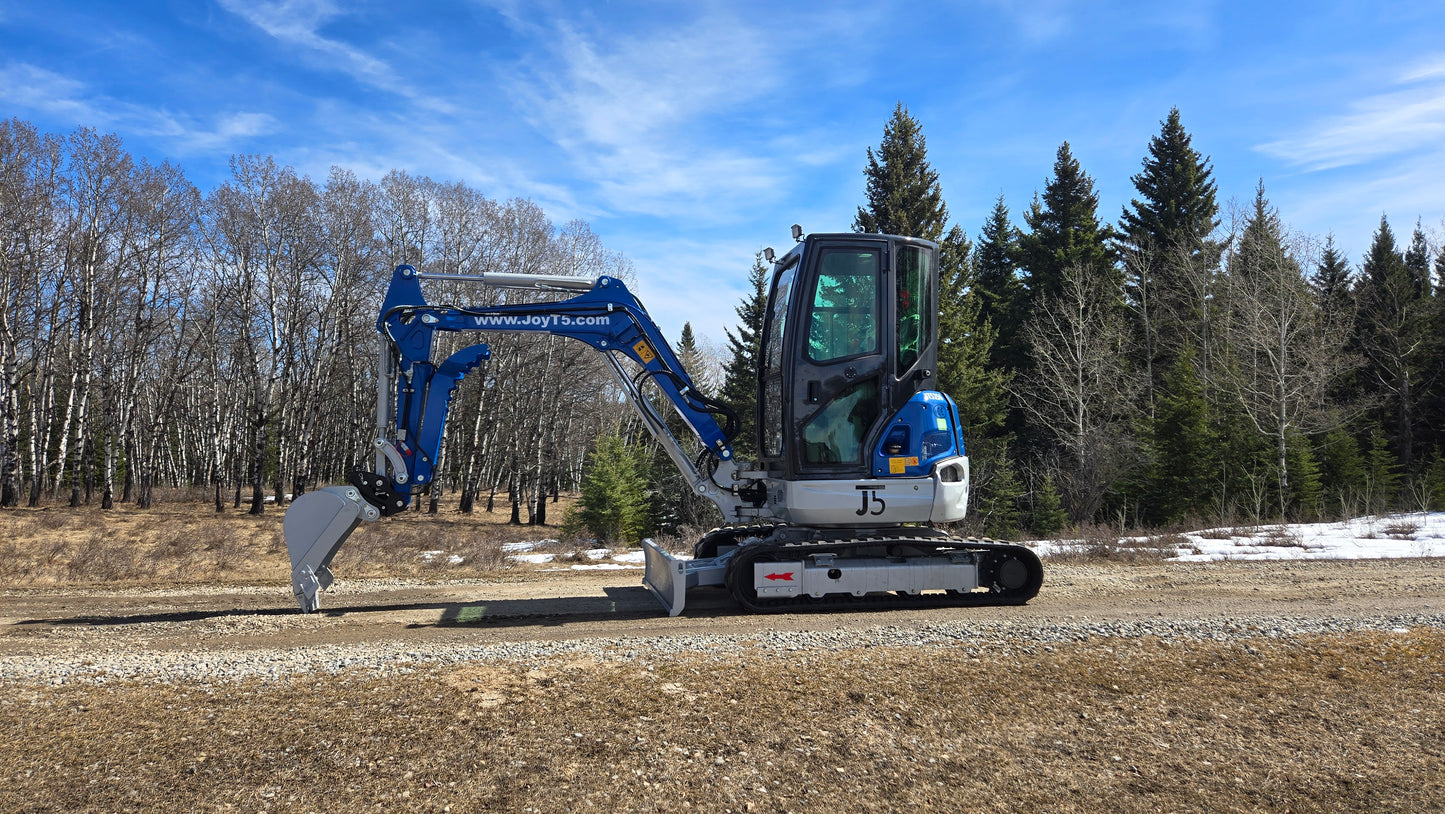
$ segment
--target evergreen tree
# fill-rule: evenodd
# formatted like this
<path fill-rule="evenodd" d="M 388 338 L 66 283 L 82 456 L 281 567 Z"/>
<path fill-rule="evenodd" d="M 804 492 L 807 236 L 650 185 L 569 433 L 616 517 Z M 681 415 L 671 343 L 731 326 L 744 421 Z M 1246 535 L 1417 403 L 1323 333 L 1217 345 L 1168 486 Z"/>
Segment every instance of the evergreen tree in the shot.
<path fill-rule="evenodd" d="M 995 334 L 991 326 L 980 318 L 981 297 L 976 287 L 972 285 L 972 270 L 969 261 L 970 244 L 963 230 L 956 225 L 940 243 L 939 343 L 937 379 L 937 389 L 955 398 L 966 438 L 975 439 L 1000 427 L 1007 408 L 1007 376 L 1003 371 L 989 367 L 989 357 Z"/>
<path fill-rule="evenodd" d="M 1080 164 L 1071 154 L 1068 142 L 1064 142 L 1057 151 L 1053 177 L 1047 182 L 1042 198 L 1036 195 L 1025 218 L 1029 231 L 1022 234 L 1018 241 L 1025 288 L 1030 310 L 1046 300 L 1061 296 L 1065 270 L 1077 266 L 1090 275 L 1104 278 L 1110 291 L 1120 291 L 1122 279 L 1114 265 L 1108 242 L 1114 233 L 1110 227 L 1100 224 L 1097 215 L 1098 196 L 1092 179 L 1082 171 Z"/>
<path fill-rule="evenodd" d="M 1366 510 L 1376 514 L 1383 513 L 1395 505 L 1400 478 L 1398 461 L 1389 448 L 1389 443 L 1385 434 L 1377 426 L 1370 434 L 1370 446 L 1364 458 L 1364 483 Z"/>
<path fill-rule="evenodd" d="M 853 226 L 855 231 L 909 236 L 938 241 L 943 236 L 948 218 L 937 173 L 927 161 L 926 143 L 919 124 L 899 102 L 886 128 L 877 154 L 870 147 L 867 151 L 866 186 L 867 207 L 859 207 Z"/>
<path fill-rule="evenodd" d="M 1319 465 L 1308 441 L 1303 435 L 1295 435 L 1288 442 L 1289 495 L 1287 495 L 1287 514 L 1309 520 L 1319 519 L 1323 509 L 1323 480 Z"/>
<path fill-rule="evenodd" d="M 990 324 L 997 333 L 990 355 L 990 365 L 995 368 L 1016 369 L 1022 364 L 1027 352 L 1017 335 L 1026 315 L 1027 303 L 1018 273 L 1017 258 L 1017 230 L 1010 224 L 1009 212 L 1001 193 L 992 211 L 982 228 L 978 245 L 974 253 L 974 287 L 979 297 L 979 320 Z"/>
<path fill-rule="evenodd" d="M 1340 428 L 1325 433 L 1316 456 L 1320 463 L 1320 474 L 1322 498 L 1326 505 L 1334 507 L 1337 517 L 1346 518 L 1358 513 L 1366 479 L 1365 468 L 1359 445 L 1353 437 Z"/>
<path fill-rule="evenodd" d="M 1429 337 L 1429 300 L 1422 297 L 1418 283 L 1397 244 L 1387 219 L 1384 215 L 1362 265 L 1362 278 L 1357 293 L 1359 311 L 1354 339 L 1365 360 L 1363 388 L 1366 395 L 1382 405 L 1377 417 L 1393 442 L 1398 461 L 1409 471 L 1414 465 L 1419 402 L 1424 394 L 1420 384 L 1432 376 Z"/>
<path fill-rule="evenodd" d="M 1417 224 L 1412 235 L 1411 243 L 1403 256 L 1404 263 L 1415 286 L 1415 296 L 1422 299 L 1431 295 L 1429 254 L 1430 250 L 1420 222 L 1417 218 Z"/>
<path fill-rule="evenodd" d="M 712 385 L 708 379 L 707 362 L 698 344 L 690 322 L 685 322 L 680 334 L 678 343 L 676 347 L 676 354 L 685 371 L 692 380 L 697 389 L 705 395 L 711 395 Z"/>
<path fill-rule="evenodd" d="M 970 244 L 962 228 L 954 226 L 940 243 L 939 349 L 936 387 L 956 401 L 974 475 L 972 497 L 975 502 L 974 512 L 982 519 L 986 534 L 1005 535 L 1018 528 L 1017 508 L 1018 484 L 1007 461 L 1008 439 L 1001 429 L 1008 405 L 1008 372 L 990 366 L 989 358 L 996 331 L 980 315 L 982 297 L 974 281 L 972 265 L 969 261 Z"/>
<path fill-rule="evenodd" d="M 973 480 L 984 481 L 987 485 L 972 490 L 970 496 L 970 514 L 988 537 L 1007 540 L 1018 538 L 1024 526 L 1024 517 L 1020 505 L 1025 493 L 1014 465 L 1006 454 L 989 455 L 979 466 L 973 468 Z M 977 445 L 970 445 L 968 449 L 971 463 L 979 453 Z M 994 445 L 1002 447 L 1001 442 Z"/>
<path fill-rule="evenodd" d="M 1431 502 L 1430 509 L 1434 511 L 1445 510 L 1445 455 L 1437 449 L 1426 472 L 1425 478 Z"/>
<path fill-rule="evenodd" d="M 1191 147 L 1192 138 L 1182 126 L 1178 109 L 1173 107 L 1162 125 L 1160 134 L 1151 139 L 1142 171 L 1131 179 L 1143 200 L 1136 198 L 1124 209 L 1120 223 L 1119 241 L 1122 246 L 1140 252 L 1163 253 L 1177 246 L 1193 254 L 1204 253 L 1213 248 L 1208 237 L 1218 225 L 1216 191 L 1209 160 Z"/>
<path fill-rule="evenodd" d="M 564 525 L 564 532 L 571 534 L 586 530 L 600 543 L 635 543 L 650 530 L 650 523 L 646 476 L 647 463 L 645 447 L 629 445 L 621 435 L 614 433 L 597 438 L 594 450 L 586 461 L 580 498 Z"/>
<path fill-rule="evenodd" d="M 1122 213 L 1117 241 L 1127 280 L 1127 296 L 1133 313 L 1151 389 L 1149 400 L 1153 404 L 1152 392 L 1169 370 L 1194 328 L 1201 324 L 1207 279 L 1219 262 L 1221 246 L 1209 237 L 1218 225 L 1216 191 L 1209 160 L 1191 147 L 1191 136 L 1183 129 L 1178 109 L 1174 107 L 1162 125 L 1160 134 L 1151 139 L 1142 171 L 1131 179 L 1139 194 Z"/>
<path fill-rule="evenodd" d="M 1046 475 L 1034 492 L 1030 517 L 1030 528 L 1034 535 L 1044 537 L 1055 535 L 1065 527 L 1068 517 L 1062 505 L 1062 498 L 1051 477 Z"/>
<path fill-rule="evenodd" d="M 739 320 L 736 330 L 725 330 L 729 348 L 729 358 L 725 370 L 720 399 L 738 413 L 739 431 L 731 446 L 746 460 L 759 452 L 756 428 L 756 398 L 760 352 L 767 299 L 768 269 L 760 250 L 748 277 L 750 290 L 735 310 Z"/>
<path fill-rule="evenodd" d="M 1187 354 L 1177 359 L 1164 381 L 1158 405 L 1151 423 L 1151 439 L 1154 456 L 1149 493 L 1143 519 L 1152 524 L 1167 525 L 1202 516 L 1209 508 L 1209 484 L 1216 441 L 1210 433 L 1208 405 L 1191 357 Z"/>
<path fill-rule="evenodd" d="M 719 524 L 721 519 L 716 507 L 711 501 L 697 494 L 660 444 L 650 444 L 645 474 L 650 497 L 650 514 L 658 531 L 664 534 L 675 534 L 684 526 L 708 528 Z M 690 324 L 685 322 L 675 349 L 675 353 L 697 388 L 705 395 L 710 395 L 712 388 L 706 374 L 706 362 Z M 695 435 L 682 416 L 662 402 L 658 407 L 673 435 L 685 444 Z"/>
<path fill-rule="evenodd" d="M 1325 315 L 1328 324 L 1343 324 L 1353 316 L 1353 300 L 1351 294 L 1353 272 L 1343 254 L 1336 248 L 1332 233 L 1328 235 L 1311 283 L 1316 293 L 1321 310 Z"/>
<path fill-rule="evenodd" d="M 1445 251 L 1441 251 L 1437 255 L 1434 268 L 1435 272 L 1434 292 L 1445 292 Z"/>

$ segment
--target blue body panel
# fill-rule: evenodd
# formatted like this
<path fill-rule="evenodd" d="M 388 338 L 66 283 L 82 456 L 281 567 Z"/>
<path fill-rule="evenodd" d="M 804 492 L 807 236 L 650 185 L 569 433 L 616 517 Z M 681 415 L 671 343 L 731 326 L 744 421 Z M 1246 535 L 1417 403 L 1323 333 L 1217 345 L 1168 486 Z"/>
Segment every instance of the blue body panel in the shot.
<path fill-rule="evenodd" d="M 913 395 L 892 418 L 872 454 L 872 474 L 878 477 L 918 477 L 930 474 L 934 465 L 944 458 L 966 455 L 955 403 L 945 394 L 932 391 L 922 391 Z"/>

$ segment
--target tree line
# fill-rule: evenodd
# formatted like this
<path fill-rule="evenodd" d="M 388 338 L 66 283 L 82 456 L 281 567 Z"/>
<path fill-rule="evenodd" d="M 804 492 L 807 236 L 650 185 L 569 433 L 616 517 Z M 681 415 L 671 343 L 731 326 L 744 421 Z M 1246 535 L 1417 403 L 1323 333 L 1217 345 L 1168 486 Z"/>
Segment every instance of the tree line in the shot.
<path fill-rule="evenodd" d="M 1354 267 L 1327 235 L 1323 240 L 1288 229 L 1260 183 L 1248 205 L 1221 209 L 1210 159 L 1195 149 L 1176 107 L 1160 125 L 1132 182 L 1137 194 L 1112 223 L 1100 216 L 1094 182 L 1064 142 L 1057 150 L 1051 176 L 1015 221 L 1002 194 L 972 240 L 949 218 L 938 173 L 930 166 L 921 126 L 900 103 L 885 128 L 879 149 L 866 151 L 866 198 L 852 226 L 856 231 L 907 234 L 939 242 L 941 275 L 939 387 L 959 401 L 974 467 L 973 527 L 993 535 L 1053 534 L 1066 524 L 1108 523 L 1122 528 L 1340 517 L 1396 509 L 1445 507 L 1445 256 L 1418 224 L 1403 244 L 1384 214 L 1365 257 Z M 740 305 L 724 392 L 741 395 L 760 324 L 765 275 L 755 267 L 753 294 Z"/>
<path fill-rule="evenodd" d="M 1238 211 L 1220 205 L 1211 165 L 1171 110 L 1132 181 L 1137 194 L 1112 223 L 1100 217 L 1094 184 L 1065 142 L 1057 149 L 1051 177 L 1015 220 L 1002 194 L 973 237 L 952 222 L 919 122 L 900 104 L 863 167 L 867 187 L 853 229 L 920 236 L 940 243 L 939 386 L 960 404 L 975 482 L 969 527 L 996 536 L 1054 533 L 1068 523 L 1156 527 L 1278 518 L 1323 518 L 1445 504 L 1445 258 L 1419 225 L 1401 242 L 1385 215 L 1358 266 L 1325 239 L 1290 231 L 1260 186 Z M 117 138 L 84 128 L 59 136 L 12 119 L 0 124 L 0 506 L 131 502 L 149 507 L 157 484 L 204 489 L 217 505 L 264 507 L 369 466 L 379 346 L 373 322 L 391 270 L 400 263 L 460 274 L 513 271 L 631 278 L 630 264 L 579 221 L 557 226 L 530 200 L 493 201 L 468 186 L 393 171 L 374 183 L 337 167 L 320 183 L 262 156 L 235 156 L 227 180 L 203 193 L 175 165 L 131 157 Z M 585 498 L 573 526 L 609 539 L 716 522 L 711 505 L 696 502 L 623 405 L 597 355 L 578 343 L 526 335 L 488 334 L 494 357 L 456 394 L 430 508 L 448 491 L 463 511 L 501 504 L 515 522 L 547 523 L 547 498 L 575 489 Z M 756 369 L 769 269 L 758 254 L 717 374 L 686 325 L 677 350 L 703 387 L 736 407 L 743 426 L 734 448 L 752 455 Z M 430 284 L 431 301 L 488 306 L 501 295 Z M 476 337 L 444 337 L 439 354 Z"/>
<path fill-rule="evenodd" d="M 323 483 L 342 482 L 353 467 L 370 468 L 379 345 L 375 313 L 394 266 L 405 263 L 431 270 L 467 274 L 503 271 L 631 278 L 631 265 L 580 221 L 556 225 L 530 200 L 495 201 L 469 187 L 394 171 L 373 183 L 337 167 L 320 183 L 264 156 L 235 156 L 227 180 L 203 193 L 171 162 L 155 164 L 128 154 L 119 138 L 84 128 L 59 136 L 14 119 L 0 123 L 0 507 L 49 502 L 152 505 L 157 485 L 204 488 L 217 506 L 248 504 L 255 513 Z M 603 425 L 621 420 L 610 377 L 582 345 L 544 337 L 492 334 L 493 360 L 460 388 L 451 412 L 438 491 L 455 491 L 462 510 L 503 497 L 515 521 L 546 522 L 546 499 L 579 485 L 585 453 Z M 496 303 L 499 292 L 463 293 L 438 284 L 428 292 L 432 301 L 484 306 Z M 439 340 L 441 354 L 478 338 L 449 336 Z M 507 291 L 509 303 L 528 296 Z"/>

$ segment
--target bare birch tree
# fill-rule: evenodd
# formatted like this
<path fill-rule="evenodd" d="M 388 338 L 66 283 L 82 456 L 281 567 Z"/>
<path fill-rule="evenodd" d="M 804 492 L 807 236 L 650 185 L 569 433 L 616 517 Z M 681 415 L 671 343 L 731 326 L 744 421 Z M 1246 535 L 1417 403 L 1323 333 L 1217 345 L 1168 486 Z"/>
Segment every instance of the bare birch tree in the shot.
<path fill-rule="evenodd" d="M 1106 493 L 1132 460 L 1129 426 L 1140 383 L 1129 365 L 1129 331 L 1111 283 L 1079 266 L 1070 266 L 1062 274 L 1058 295 L 1044 299 L 1023 329 L 1036 365 L 1013 389 L 1019 404 L 1052 436 L 1062 450 L 1061 477 L 1068 509 L 1074 522 L 1089 521 L 1097 512 Z"/>

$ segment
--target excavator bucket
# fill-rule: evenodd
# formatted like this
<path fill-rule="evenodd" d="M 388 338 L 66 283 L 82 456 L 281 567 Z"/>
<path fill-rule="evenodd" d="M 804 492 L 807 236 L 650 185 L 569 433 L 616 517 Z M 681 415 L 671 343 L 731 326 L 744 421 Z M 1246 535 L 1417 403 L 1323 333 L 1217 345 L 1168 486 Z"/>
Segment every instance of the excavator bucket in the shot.
<path fill-rule="evenodd" d="M 292 566 L 293 590 L 303 613 L 313 612 L 319 608 L 319 592 L 330 586 L 333 580 L 329 565 L 337 551 L 362 520 L 373 521 L 381 516 L 380 511 L 362 498 L 356 487 L 333 486 L 304 494 L 288 507 L 283 522 L 283 530 Z"/>

